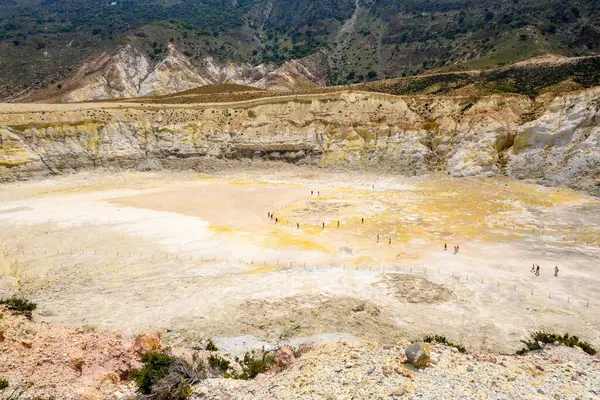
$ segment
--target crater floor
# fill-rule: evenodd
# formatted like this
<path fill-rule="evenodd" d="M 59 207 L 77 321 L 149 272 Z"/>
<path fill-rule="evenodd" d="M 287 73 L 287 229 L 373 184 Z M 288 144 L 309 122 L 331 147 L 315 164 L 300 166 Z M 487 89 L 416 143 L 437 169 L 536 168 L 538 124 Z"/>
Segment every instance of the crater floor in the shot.
<path fill-rule="evenodd" d="M 576 334 L 596 345 L 600 345 L 598 285 L 600 281 L 600 200 L 566 189 L 549 188 L 501 179 L 408 178 L 370 173 L 334 172 L 288 166 L 277 169 L 241 169 L 206 175 L 187 173 L 81 173 L 49 180 L 0 185 L 0 297 L 18 292 L 38 303 L 38 319 L 73 327 L 88 325 L 124 333 L 161 329 L 172 343 L 193 346 L 202 338 L 215 337 L 221 348 L 234 352 L 275 342 L 327 341 L 357 337 L 392 343 L 399 338 L 439 333 L 473 348 L 512 353 L 529 332 L 540 329 Z M 532 262 L 541 265 L 540 277 L 530 272 Z M 559 277 L 553 277 L 554 265 L 560 268 Z"/>

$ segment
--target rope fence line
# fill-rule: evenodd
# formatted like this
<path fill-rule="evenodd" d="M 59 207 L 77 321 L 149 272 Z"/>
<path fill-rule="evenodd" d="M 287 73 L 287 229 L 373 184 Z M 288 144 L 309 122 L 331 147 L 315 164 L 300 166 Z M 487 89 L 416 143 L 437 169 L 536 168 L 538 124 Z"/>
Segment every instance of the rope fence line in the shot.
<path fill-rule="evenodd" d="M 152 260 L 156 262 L 179 261 L 183 262 L 220 263 L 235 263 L 250 266 L 255 265 L 259 267 L 275 265 L 284 269 L 302 268 L 306 270 L 317 270 L 334 269 L 346 271 L 366 271 L 387 274 L 401 274 L 433 277 L 437 276 L 449 278 L 460 284 L 469 282 L 482 285 L 492 289 L 501 289 L 507 292 L 514 292 L 531 296 L 543 297 L 556 302 L 562 301 L 568 304 L 590 308 L 590 300 L 568 295 L 556 296 L 551 291 L 535 289 L 520 283 L 502 283 L 498 280 L 476 274 L 456 273 L 452 271 L 444 271 L 440 268 L 387 266 L 388 267 L 375 267 L 364 264 L 360 265 L 348 265 L 337 262 L 316 263 L 312 264 L 304 262 L 280 260 L 229 258 L 183 256 L 157 252 L 152 253 L 99 250 L 77 250 L 50 252 L 46 250 L 13 252 L 13 256 L 25 256 L 38 257 L 30 262 L 38 262 L 46 261 L 52 258 L 68 256 L 70 259 L 89 256 L 117 258 L 126 256 Z M 57 265 L 63 267 L 70 262 L 63 262 Z M 3 256 L 8 257 L 8 253 Z"/>

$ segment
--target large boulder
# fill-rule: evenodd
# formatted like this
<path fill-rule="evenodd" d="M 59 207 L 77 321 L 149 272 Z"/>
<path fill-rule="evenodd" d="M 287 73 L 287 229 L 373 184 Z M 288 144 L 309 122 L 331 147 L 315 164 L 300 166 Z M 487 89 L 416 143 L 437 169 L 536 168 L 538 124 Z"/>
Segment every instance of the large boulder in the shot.
<path fill-rule="evenodd" d="M 429 363 L 430 359 L 430 353 L 428 348 L 426 344 L 420 342 L 416 342 L 409 346 L 405 350 L 405 354 L 409 363 L 410 363 L 416 367 L 421 367 L 425 366 Z"/>

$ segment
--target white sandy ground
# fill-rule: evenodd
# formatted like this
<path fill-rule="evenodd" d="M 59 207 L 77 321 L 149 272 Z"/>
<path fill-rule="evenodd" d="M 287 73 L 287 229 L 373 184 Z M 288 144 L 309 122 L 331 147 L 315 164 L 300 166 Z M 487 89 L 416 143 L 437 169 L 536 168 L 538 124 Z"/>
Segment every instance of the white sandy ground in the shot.
<path fill-rule="evenodd" d="M 403 335 L 443 334 L 474 348 L 505 352 L 515 350 L 530 331 L 541 329 L 573 333 L 600 346 L 600 296 L 597 291 L 600 280 L 600 201 L 574 192 L 498 180 L 462 181 L 444 179 L 412 180 L 391 176 L 329 173 L 317 170 L 288 168 L 278 171 L 242 170 L 209 176 L 187 173 L 85 173 L 44 181 L 0 185 L 0 296 L 19 292 L 39 303 L 39 319 L 70 326 L 90 325 L 123 333 L 168 329 L 167 339 L 193 346 L 200 338 L 216 337 L 222 348 L 235 352 L 280 341 L 295 343 L 307 338 L 320 343 L 343 338 L 364 337 L 386 342 Z M 532 261 L 542 265 L 541 277 L 529 273 Z M 270 210 L 283 220 L 278 225 L 266 217 Z M 561 268 L 558 279 L 551 275 L 555 264 Z M 460 244 L 460 254 L 452 254 L 453 244 Z M 446 241 L 449 251 L 441 250 Z"/>

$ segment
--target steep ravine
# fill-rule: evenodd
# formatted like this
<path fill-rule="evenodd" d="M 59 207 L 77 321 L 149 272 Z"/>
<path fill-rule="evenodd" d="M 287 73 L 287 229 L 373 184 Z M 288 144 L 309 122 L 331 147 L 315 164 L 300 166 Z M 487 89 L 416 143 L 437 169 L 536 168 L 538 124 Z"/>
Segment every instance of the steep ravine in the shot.
<path fill-rule="evenodd" d="M 531 179 L 548 185 L 567 186 L 599 194 L 600 161 L 600 87 L 559 97 L 543 96 L 535 100 L 522 96 L 457 97 L 397 96 L 359 92 L 344 92 L 319 95 L 293 96 L 234 103 L 185 105 L 164 105 L 101 103 L 48 105 L 44 104 L 0 104 L 0 180 L 5 181 L 36 177 L 98 167 L 143 169 L 160 168 L 203 168 L 219 159 L 277 160 L 328 167 L 379 168 L 409 175 L 423 174 L 440 170 L 454 176 L 477 176 L 503 173 L 516 179 Z M 533 109 L 537 118 L 531 119 Z"/>

